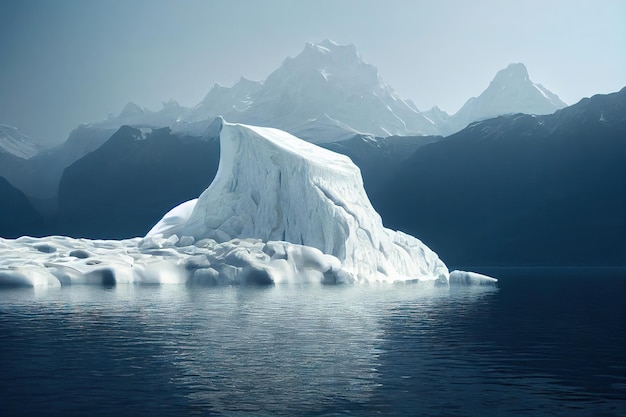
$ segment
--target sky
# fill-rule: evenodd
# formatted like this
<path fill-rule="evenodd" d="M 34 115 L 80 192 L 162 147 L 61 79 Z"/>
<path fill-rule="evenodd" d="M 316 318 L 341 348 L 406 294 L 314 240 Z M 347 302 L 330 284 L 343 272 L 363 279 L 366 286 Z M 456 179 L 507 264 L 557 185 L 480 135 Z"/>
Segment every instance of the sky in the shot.
<path fill-rule="evenodd" d="M 421 111 L 435 106 L 454 114 L 469 97 L 480 95 L 497 72 L 512 62 L 524 62 L 533 81 L 541 83 L 570 105 L 593 94 L 616 92 L 626 85 L 626 1 L 622 0 L 418 0 L 105 0 L 0 0 L 0 123 L 14 126 L 41 143 L 61 143 L 78 124 L 104 120 L 109 113 L 119 113 L 128 100 L 157 111 L 166 100 L 174 99 L 184 106 L 196 105 L 216 82 L 229 87 L 241 77 L 262 81 L 288 57 L 300 54 L 306 42 L 319 42 L 327 38 L 341 44 L 353 43 L 364 61 L 377 67 L 382 77 L 402 98 L 411 99 Z"/>

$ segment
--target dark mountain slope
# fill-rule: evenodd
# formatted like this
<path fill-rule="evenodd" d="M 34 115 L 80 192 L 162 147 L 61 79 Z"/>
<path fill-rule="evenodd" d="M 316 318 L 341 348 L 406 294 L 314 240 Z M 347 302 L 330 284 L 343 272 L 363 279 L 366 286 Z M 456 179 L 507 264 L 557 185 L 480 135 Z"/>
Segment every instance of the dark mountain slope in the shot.
<path fill-rule="evenodd" d="M 219 160 L 218 138 L 193 138 L 172 134 L 168 128 L 155 130 L 145 136 L 140 130 L 124 126 L 98 149 L 71 165 L 64 173 L 59 190 L 59 213 L 55 233 L 67 235 L 95 238 L 119 238 L 144 235 L 170 208 L 182 202 L 199 196 L 213 180 Z M 367 189 L 376 188 L 384 181 L 395 164 L 408 157 L 420 147 L 440 137 L 403 137 L 377 138 L 356 136 L 350 140 L 324 144 L 328 148 L 350 156 L 361 169 Z"/>
<path fill-rule="evenodd" d="M 388 227 L 400 229 L 417 236 L 441 255 L 451 265 L 626 265 L 626 88 L 617 93 L 596 96 L 547 116 L 511 115 L 473 124 L 464 130 L 441 141 L 424 146 L 402 164 L 380 191 L 370 196 Z"/>
<path fill-rule="evenodd" d="M 25 235 L 40 235 L 43 230 L 43 219 L 37 212 L 23 193 L 12 185 L 4 178 L 0 176 L 0 237 L 9 238 L 14 238 Z"/>
<path fill-rule="evenodd" d="M 97 238 L 123 238 L 143 235 L 172 207 L 184 201 L 197 197 L 211 182 L 216 172 L 219 158 L 219 145 L 217 139 L 174 136 L 168 128 L 157 129 L 147 133 L 124 125 L 101 147 L 77 161 L 65 170 L 59 188 L 58 233 L 73 236 Z"/>
<path fill-rule="evenodd" d="M 393 136 L 385 138 L 374 137 L 365 135 L 357 135 L 350 139 L 341 141 L 322 144 L 320 146 L 349 157 L 361 170 L 365 188 L 368 193 L 375 193 L 379 187 L 387 182 L 393 174 L 397 165 L 408 158 L 420 148 L 425 145 L 443 139 L 438 136 Z"/>

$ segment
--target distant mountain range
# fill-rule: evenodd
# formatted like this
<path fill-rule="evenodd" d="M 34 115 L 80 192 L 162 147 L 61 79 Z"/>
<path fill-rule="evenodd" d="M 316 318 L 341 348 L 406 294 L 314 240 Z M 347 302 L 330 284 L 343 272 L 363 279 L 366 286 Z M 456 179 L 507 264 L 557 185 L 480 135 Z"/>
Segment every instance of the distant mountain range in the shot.
<path fill-rule="evenodd" d="M 116 128 L 122 125 L 141 127 L 170 127 L 174 131 L 197 134 L 205 122 L 221 116 L 230 121 L 255 125 L 276 127 L 315 143 L 329 142 L 347 138 L 355 134 L 365 134 L 381 137 L 396 135 L 447 135 L 460 130 L 471 122 L 510 113 L 547 114 L 566 106 L 557 96 L 544 87 L 531 81 L 523 64 L 512 64 L 498 73 L 487 89 L 480 96 L 471 98 L 454 116 L 436 108 L 422 112 L 409 100 L 403 99 L 383 80 L 376 67 L 363 61 L 352 44 L 341 46 L 327 39 L 318 44 L 308 43 L 300 54 L 293 58 L 288 58 L 262 82 L 252 81 L 242 77 L 233 87 L 226 87 L 216 84 L 198 105 L 188 109 L 171 100 L 159 111 L 151 111 L 129 102 L 118 115 L 112 115 L 105 121 L 92 123 L 87 126 L 102 128 Z"/>
<path fill-rule="evenodd" d="M 521 64 L 513 64 L 498 73 L 486 91 L 477 98 L 471 98 L 457 114 L 451 116 L 436 108 L 421 113 L 411 101 L 402 99 L 384 82 L 375 66 L 363 62 L 353 45 L 337 45 L 328 39 L 318 44 L 309 43 L 296 58 L 288 58 L 261 83 L 242 78 L 231 88 L 216 84 L 199 104 L 192 108 L 181 107 L 175 100 L 166 101 L 160 111 L 152 111 L 129 102 L 118 115 L 112 115 L 106 120 L 80 126 L 72 132 L 66 142 L 55 148 L 43 150 L 14 128 L 5 127 L 0 129 L 0 175 L 25 193 L 45 213 L 55 211 L 57 188 L 64 169 L 101 145 L 122 126 L 127 125 L 139 128 L 157 128 L 168 127 L 176 134 L 203 137 L 211 134 L 210 126 L 215 117 L 222 116 L 228 121 L 280 128 L 315 143 L 328 143 L 349 139 L 356 134 L 383 137 L 394 135 L 447 135 L 462 129 L 470 122 L 506 113 L 524 112 L 531 114 L 549 113 L 565 105 L 556 96 L 543 87 L 530 81 L 525 67 Z"/>
<path fill-rule="evenodd" d="M 416 235 L 452 265 L 623 265 L 626 258 L 626 135 L 626 93 L 625 89 L 618 93 L 594 96 L 550 115 L 539 116 L 519 114 L 502 116 L 474 123 L 452 136 L 378 137 L 357 134 L 350 139 L 325 143 L 324 147 L 347 155 L 360 167 L 368 195 L 387 226 Z M 215 133 L 200 137 L 186 136 L 168 129 L 126 128 L 121 128 L 102 146 L 74 163 L 64 171 L 59 190 L 58 212 L 49 220 L 45 232 L 83 237 L 120 238 L 144 234 L 163 213 L 180 202 L 193 198 L 214 179 L 220 147 Z"/>
<path fill-rule="evenodd" d="M 0 153 L 11 154 L 19 158 L 27 159 L 32 157 L 44 149 L 43 147 L 33 141 L 26 135 L 14 127 L 0 124 Z"/>
<path fill-rule="evenodd" d="M 626 91 L 596 96 L 566 108 L 556 95 L 530 80 L 523 64 L 512 64 L 498 73 L 485 92 L 469 100 L 454 116 L 436 108 L 421 113 L 411 102 L 401 99 L 382 80 L 376 68 L 362 61 L 353 46 L 340 46 L 326 40 L 320 44 L 308 44 L 299 56 L 287 59 L 264 83 L 242 79 L 233 87 L 214 86 L 200 104 L 188 110 L 172 100 L 156 113 L 129 102 L 120 114 L 105 121 L 79 126 L 62 146 L 37 152 L 17 130 L 9 127 L 0 151 L 0 175 L 9 181 L 0 181 L 0 210 L 5 222 L 0 224 L 0 236 L 60 234 L 96 238 L 121 238 L 144 234 L 169 208 L 196 196 L 210 184 L 216 172 L 219 148 L 213 115 L 225 114 L 226 120 L 279 127 L 318 142 L 326 148 L 348 155 L 360 168 L 369 197 L 387 225 L 419 237 L 452 265 L 623 265 L 626 260 Z"/>

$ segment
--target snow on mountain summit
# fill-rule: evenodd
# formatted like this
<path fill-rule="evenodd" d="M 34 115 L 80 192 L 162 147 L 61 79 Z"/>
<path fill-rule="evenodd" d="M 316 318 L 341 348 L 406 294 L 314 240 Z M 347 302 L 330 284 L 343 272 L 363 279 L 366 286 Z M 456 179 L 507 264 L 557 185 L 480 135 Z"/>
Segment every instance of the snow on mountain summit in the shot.
<path fill-rule="evenodd" d="M 176 100 L 171 99 L 162 103 L 162 109 L 158 111 L 154 111 L 138 105 L 132 101 L 127 103 L 118 115 L 110 114 L 107 120 L 88 125 L 102 128 L 107 128 L 116 129 L 123 125 L 129 125 L 139 127 L 160 127 L 171 126 L 177 122 L 188 110 L 180 105 Z"/>
<path fill-rule="evenodd" d="M 285 59 L 280 67 L 270 74 L 264 82 L 256 83 L 243 79 L 231 88 L 216 85 L 199 105 L 192 109 L 186 120 L 197 121 L 221 115 L 231 121 L 262 126 L 277 127 L 316 142 L 324 141 L 324 132 L 328 132 L 329 139 L 339 131 L 387 136 L 394 134 L 436 134 L 435 125 L 407 102 L 399 97 L 381 78 L 376 67 L 363 61 L 353 44 L 339 45 L 327 39 L 317 44 L 308 42 L 300 54 Z M 316 128 L 312 127 L 316 120 L 324 121 Z M 316 137 L 309 137 L 307 132 L 316 132 Z M 329 125 L 329 120 L 337 121 L 336 125 Z"/>
<path fill-rule="evenodd" d="M 271 74 L 265 83 L 268 87 L 276 83 L 277 79 L 283 81 L 295 81 L 284 78 L 291 76 L 297 76 L 310 71 L 314 71 L 320 74 L 325 80 L 341 80 L 344 88 L 349 89 L 366 87 L 371 90 L 375 90 L 383 86 L 377 69 L 372 65 L 365 63 L 358 54 L 356 48 L 353 44 L 339 45 L 329 40 L 325 40 L 319 44 L 307 43 L 303 51 L 294 58 L 287 58 L 281 67 L 282 71 L 278 70 Z"/>
<path fill-rule="evenodd" d="M 217 116 L 234 112 L 241 112 L 249 108 L 252 104 L 253 96 L 262 86 L 261 82 L 254 81 L 241 77 L 239 81 L 231 87 L 224 87 L 217 83 L 210 90 L 200 103 L 191 109 L 189 115 L 184 119 L 189 122 L 196 122 L 213 118 Z"/>
<path fill-rule="evenodd" d="M 484 94 L 495 94 L 493 90 L 502 92 L 500 96 L 504 99 L 504 92 L 510 97 L 524 92 L 525 96 L 519 97 L 518 103 L 511 99 L 509 102 L 511 107 L 517 105 L 528 105 L 524 113 L 533 114 L 538 114 L 551 113 L 567 105 L 556 95 L 541 85 L 530 80 L 526 66 L 521 63 L 513 63 L 508 65 L 505 69 L 499 71 Z"/>
<path fill-rule="evenodd" d="M 305 121 L 319 118 L 324 115 L 340 122 L 355 132 L 386 136 L 394 134 L 435 134 L 435 127 L 431 122 L 398 96 L 382 79 L 376 67 L 365 62 L 358 54 L 353 44 L 341 45 L 326 40 L 318 44 L 308 43 L 298 56 L 286 59 L 281 66 L 268 77 L 264 84 L 259 102 L 264 108 L 273 110 L 274 116 L 271 125 L 291 131 L 297 131 L 297 127 Z"/>
<path fill-rule="evenodd" d="M 469 123 L 505 114 L 521 113 L 530 114 L 550 114 L 566 105 L 558 96 L 541 85 L 532 81 L 529 76 L 526 66 L 521 63 L 513 63 L 498 72 L 485 91 L 478 96 L 470 98 L 453 117 L 457 130 L 464 127 Z"/>
<path fill-rule="evenodd" d="M 342 45 L 326 39 L 318 43 L 306 43 L 299 55 L 288 57 L 263 81 L 254 81 L 241 77 L 231 88 L 215 83 L 198 105 L 186 109 L 173 102 L 166 102 L 162 110 L 152 111 L 129 102 L 118 115 L 89 126 L 113 129 L 125 124 L 137 127 L 170 127 L 174 131 L 193 135 L 203 131 L 214 118 L 219 116 L 236 123 L 278 128 L 314 143 L 322 143 L 345 139 L 357 133 L 383 137 L 395 135 L 448 135 L 456 132 L 473 122 L 510 113 L 547 114 L 566 106 L 557 96 L 541 85 L 531 81 L 524 63 L 515 63 L 498 72 L 488 88 L 481 94 L 468 100 L 454 116 L 436 108 L 422 112 L 409 100 L 401 98 L 383 79 L 375 66 L 368 63 L 360 56 L 354 44 Z"/>
<path fill-rule="evenodd" d="M 41 151 L 43 147 L 36 143 L 26 135 L 14 127 L 0 124 L 0 152 L 8 153 L 23 159 L 29 159 Z"/>

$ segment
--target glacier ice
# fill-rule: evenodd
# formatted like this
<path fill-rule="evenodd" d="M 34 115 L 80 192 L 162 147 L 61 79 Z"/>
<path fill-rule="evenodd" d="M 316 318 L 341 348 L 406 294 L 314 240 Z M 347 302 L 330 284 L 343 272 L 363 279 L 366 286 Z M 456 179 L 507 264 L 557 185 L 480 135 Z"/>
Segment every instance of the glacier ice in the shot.
<path fill-rule="evenodd" d="M 171 211 L 147 235 L 191 236 L 198 240 L 208 238 L 223 242 L 236 238 L 257 238 L 263 241 L 285 241 L 315 248 L 338 259 L 341 263 L 343 272 L 355 278 L 365 277 L 378 280 L 414 278 L 448 280 L 447 268 L 434 252 L 416 238 L 384 228 L 380 217 L 371 204 L 364 190 L 360 170 L 349 158 L 301 140 L 281 130 L 236 124 L 224 123 L 220 135 L 221 151 L 219 168 L 213 183 L 196 201 L 187 202 Z"/>
<path fill-rule="evenodd" d="M 182 203 L 168 212 L 144 237 L 117 241 L 79 239 L 57 236 L 42 238 L 23 237 L 14 240 L 0 239 L 0 285 L 55 286 L 74 284 L 115 284 L 119 283 L 216 285 L 223 284 L 264 284 L 296 282 L 340 283 L 382 281 L 424 281 L 447 284 L 451 281 L 448 269 L 435 253 L 416 238 L 383 227 L 382 220 L 371 205 L 363 187 L 360 171 L 348 158 L 299 139 L 281 130 L 221 122 L 220 140 L 221 144 L 220 165 L 213 183 L 196 199 Z M 476 283 L 486 281 L 477 275 L 456 273 L 457 280 L 463 283 Z"/>

